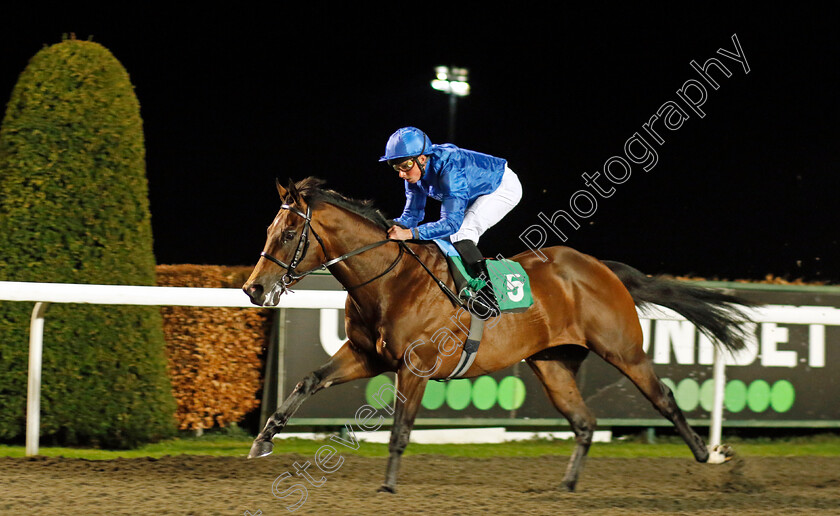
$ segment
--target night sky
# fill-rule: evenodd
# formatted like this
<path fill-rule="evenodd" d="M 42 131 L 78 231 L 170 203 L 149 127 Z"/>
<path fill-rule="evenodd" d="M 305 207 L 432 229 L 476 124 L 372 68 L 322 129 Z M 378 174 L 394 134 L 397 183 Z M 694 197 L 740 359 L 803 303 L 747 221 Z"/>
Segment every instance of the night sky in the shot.
<path fill-rule="evenodd" d="M 484 254 L 515 254 L 526 249 L 518 236 L 545 215 L 567 209 L 574 192 L 587 188 L 581 174 L 600 172 L 599 186 L 616 189 L 610 197 L 597 197 L 598 206 L 577 231 L 566 226 L 567 245 L 599 258 L 623 261 L 647 272 L 729 279 L 758 279 L 770 274 L 787 279 L 840 282 L 838 103 L 838 32 L 826 13 L 755 9 L 742 15 L 728 11 L 689 3 L 684 9 L 640 11 L 593 7 L 589 12 L 514 9 L 461 13 L 414 1 L 401 10 L 370 9 L 338 13 L 326 8 L 246 7 L 230 4 L 225 11 L 136 11 L 3 14 L 0 60 L 0 96 L 6 104 L 16 79 L 32 55 L 67 32 L 102 43 L 124 65 L 134 83 L 144 122 L 155 251 L 157 262 L 252 266 L 264 244 L 265 229 L 280 207 L 273 180 L 317 176 L 349 197 L 373 200 L 388 216 L 398 216 L 404 203 L 403 185 L 394 171 L 378 161 L 389 135 L 401 125 L 420 126 L 435 143 L 447 142 L 448 98 L 429 86 L 436 64 L 468 67 L 472 94 L 457 103 L 455 145 L 506 158 L 524 185 L 524 198 L 518 207 L 481 239 Z M 624 155 L 624 143 L 668 101 L 679 103 L 689 116 L 677 130 L 659 129 L 665 143 L 653 145 L 659 159 L 651 171 L 634 164 L 625 182 L 613 185 L 603 177 L 605 160 Z M 676 93 L 688 79 L 701 80 L 689 63 L 717 57 L 733 74 L 728 78 L 713 71 L 721 87 L 707 90 L 702 119 L 682 102 Z M 716 50 L 735 51 L 732 35 L 736 34 L 751 71 Z M 426 220 L 437 220 L 437 206 L 430 202 Z M 562 243 L 549 231 L 546 246 Z"/>

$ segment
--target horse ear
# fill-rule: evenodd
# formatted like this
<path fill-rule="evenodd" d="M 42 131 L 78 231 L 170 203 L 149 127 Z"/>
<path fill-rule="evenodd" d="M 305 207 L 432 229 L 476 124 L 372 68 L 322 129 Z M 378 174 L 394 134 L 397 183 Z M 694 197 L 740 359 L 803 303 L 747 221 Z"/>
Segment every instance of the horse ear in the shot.
<path fill-rule="evenodd" d="M 293 180 L 292 181 L 290 177 L 289 182 L 288 191 L 291 196 L 291 200 L 299 204 L 300 202 L 300 198 L 298 190 Z"/>
<path fill-rule="evenodd" d="M 286 200 L 285 199 L 288 193 L 288 191 L 280 184 L 279 179 L 275 178 L 276 186 L 278 192 L 282 200 Z"/>

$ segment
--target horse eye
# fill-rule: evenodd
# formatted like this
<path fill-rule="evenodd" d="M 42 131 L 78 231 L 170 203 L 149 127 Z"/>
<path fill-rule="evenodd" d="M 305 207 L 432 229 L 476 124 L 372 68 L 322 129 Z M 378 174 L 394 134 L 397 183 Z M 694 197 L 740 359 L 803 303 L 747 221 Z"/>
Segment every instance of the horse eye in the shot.
<path fill-rule="evenodd" d="M 293 230 L 288 230 L 283 233 L 283 242 L 285 242 L 289 241 L 293 239 L 295 235 L 295 231 Z"/>

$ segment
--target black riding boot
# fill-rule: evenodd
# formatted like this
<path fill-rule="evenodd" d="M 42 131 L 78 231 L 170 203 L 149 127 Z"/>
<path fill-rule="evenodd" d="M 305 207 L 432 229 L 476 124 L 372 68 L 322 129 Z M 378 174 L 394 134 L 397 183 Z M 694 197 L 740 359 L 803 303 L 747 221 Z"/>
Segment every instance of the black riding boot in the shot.
<path fill-rule="evenodd" d="M 482 315 L 487 314 L 491 316 L 499 315 L 500 311 L 492 286 L 484 257 L 473 241 L 469 240 L 461 240 L 453 244 L 463 260 L 464 265 L 469 274 L 486 282 L 485 287 L 478 291 L 471 302 L 478 305 L 478 312 Z M 456 285 L 459 289 L 459 294 L 462 292 L 463 286 Z"/>

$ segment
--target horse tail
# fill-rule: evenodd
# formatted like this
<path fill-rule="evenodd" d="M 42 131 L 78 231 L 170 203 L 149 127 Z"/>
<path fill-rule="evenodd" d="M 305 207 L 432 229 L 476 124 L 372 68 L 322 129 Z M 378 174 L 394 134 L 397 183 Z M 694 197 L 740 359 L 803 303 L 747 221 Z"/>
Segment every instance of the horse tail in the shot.
<path fill-rule="evenodd" d="M 659 276 L 648 276 L 627 264 L 611 261 L 602 261 L 606 266 L 617 276 L 630 293 L 637 307 L 643 310 L 650 304 L 657 304 L 671 309 L 683 316 L 714 342 L 720 343 L 726 349 L 734 352 L 745 348 L 747 333 L 745 323 L 751 322 L 743 309 L 758 305 L 721 291 L 691 285 Z"/>

